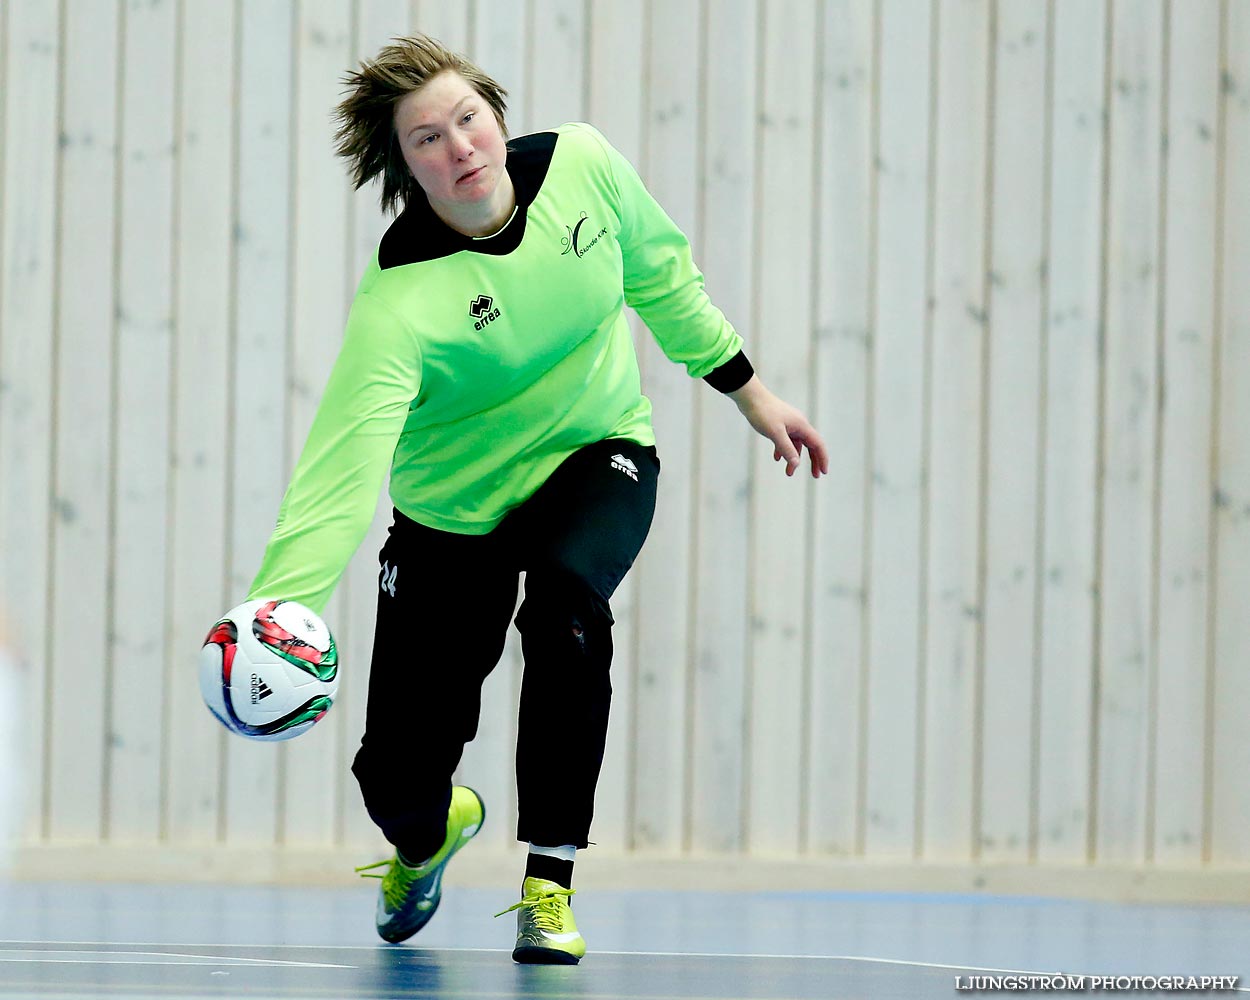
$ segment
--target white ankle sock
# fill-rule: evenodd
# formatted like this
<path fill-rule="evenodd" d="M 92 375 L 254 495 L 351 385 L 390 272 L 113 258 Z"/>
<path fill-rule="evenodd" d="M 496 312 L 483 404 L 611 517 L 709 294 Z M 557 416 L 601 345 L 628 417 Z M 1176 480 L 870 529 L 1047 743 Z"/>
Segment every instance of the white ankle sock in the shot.
<path fill-rule="evenodd" d="M 555 847 L 540 846 L 530 843 L 528 849 L 530 854 L 536 854 L 554 858 L 569 862 L 575 862 L 576 847 L 573 845 L 566 845 Z"/>

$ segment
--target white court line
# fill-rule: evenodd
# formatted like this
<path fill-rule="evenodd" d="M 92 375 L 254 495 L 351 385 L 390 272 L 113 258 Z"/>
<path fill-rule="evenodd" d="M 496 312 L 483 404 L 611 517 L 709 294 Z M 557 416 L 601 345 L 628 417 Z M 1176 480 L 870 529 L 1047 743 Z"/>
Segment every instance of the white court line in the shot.
<path fill-rule="evenodd" d="M 156 952 L 69 949 L 19 949 L 16 954 L 34 957 L 12 957 L 13 953 L 0 953 L 0 962 L 19 963 L 154 965 L 210 965 L 233 964 L 240 967 L 288 967 L 334 969 L 354 969 L 358 967 L 323 963 L 316 963 L 219 955 L 199 955 L 161 951 Z M 190 959 L 193 961 L 166 961 L 132 960 L 131 956 L 147 959 Z M 51 957 L 47 956 L 108 956 L 104 958 L 77 957 L 73 958 Z"/>
<path fill-rule="evenodd" d="M 1042 975 L 1106 975 L 1106 973 L 1044 972 L 930 962 L 852 955 L 777 954 L 760 953 L 742 954 L 720 953 L 615 951 L 594 949 L 590 954 L 595 955 L 686 958 L 842 961 L 974 972 L 998 973 L 1035 976 Z M 276 948 L 291 947 L 344 950 L 374 951 L 387 947 L 383 945 L 206 945 L 195 946 L 228 948 L 271 947 Z M 490 954 L 510 954 L 510 949 L 435 946 L 428 949 L 410 949 L 419 950 Z M 40 943 L 57 944 L 106 944 L 115 947 L 159 947 L 160 943 L 46 942 L 16 941 L 0 940 L 0 945 Z M 1250 993 L 1250 987 L 1235 987 L 1234 992 Z"/>

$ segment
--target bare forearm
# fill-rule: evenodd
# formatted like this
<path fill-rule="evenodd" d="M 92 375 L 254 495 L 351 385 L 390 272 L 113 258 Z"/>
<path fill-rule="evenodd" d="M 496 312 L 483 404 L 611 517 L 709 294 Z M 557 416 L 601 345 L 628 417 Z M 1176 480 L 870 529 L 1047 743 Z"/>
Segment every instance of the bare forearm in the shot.
<path fill-rule="evenodd" d="M 738 389 L 726 394 L 738 405 L 739 409 L 759 404 L 765 397 L 771 395 L 757 374 L 753 374 L 749 380 Z"/>
<path fill-rule="evenodd" d="M 734 401 L 744 417 L 756 431 L 774 444 L 774 460 L 786 462 L 786 475 L 793 475 L 798 468 L 801 451 L 806 446 L 809 452 L 813 479 L 828 472 L 828 459 L 824 442 L 803 414 L 771 392 L 754 373 L 749 380 L 737 390 L 727 393 Z"/>

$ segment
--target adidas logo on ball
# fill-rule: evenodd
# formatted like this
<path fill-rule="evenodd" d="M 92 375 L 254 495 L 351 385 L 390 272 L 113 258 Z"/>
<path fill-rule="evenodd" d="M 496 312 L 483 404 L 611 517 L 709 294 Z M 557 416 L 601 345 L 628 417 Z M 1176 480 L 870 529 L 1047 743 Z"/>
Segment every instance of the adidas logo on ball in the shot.
<path fill-rule="evenodd" d="M 251 703 L 254 705 L 272 694 L 272 689 L 254 672 L 251 676 Z"/>

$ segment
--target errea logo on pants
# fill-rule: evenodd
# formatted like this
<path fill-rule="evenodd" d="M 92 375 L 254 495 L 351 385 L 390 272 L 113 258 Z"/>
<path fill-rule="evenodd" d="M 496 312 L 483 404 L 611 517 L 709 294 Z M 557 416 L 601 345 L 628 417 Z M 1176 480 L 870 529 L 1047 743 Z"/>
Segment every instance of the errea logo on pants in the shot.
<path fill-rule="evenodd" d="M 612 467 L 624 473 L 636 482 L 638 482 L 638 471 L 636 465 L 629 459 L 618 453 L 612 456 L 611 461 Z"/>

